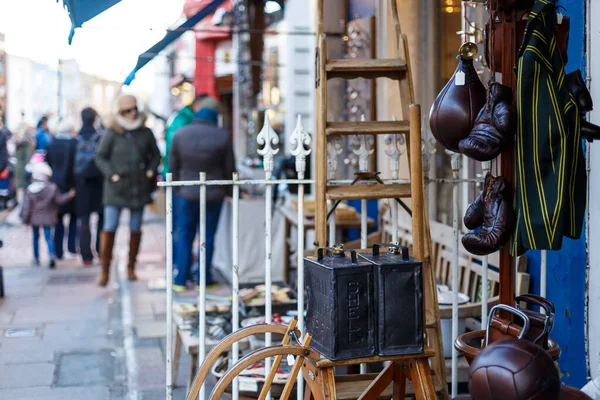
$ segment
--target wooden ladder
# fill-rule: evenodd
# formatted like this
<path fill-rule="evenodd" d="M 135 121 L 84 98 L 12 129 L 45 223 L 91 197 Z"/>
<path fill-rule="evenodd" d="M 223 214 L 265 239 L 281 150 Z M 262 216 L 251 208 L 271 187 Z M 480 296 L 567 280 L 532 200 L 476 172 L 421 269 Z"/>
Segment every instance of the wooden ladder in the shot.
<path fill-rule="evenodd" d="M 317 119 L 315 156 L 316 160 L 316 239 L 318 247 L 327 247 L 327 201 L 364 199 L 412 198 L 413 253 L 416 258 L 423 261 L 424 303 L 424 315 L 427 338 L 427 353 L 436 382 L 436 391 L 441 398 L 448 398 L 435 277 L 431 264 L 431 240 L 427 210 L 425 206 L 421 146 L 421 108 L 415 101 L 410 65 L 407 37 L 401 31 L 396 0 L 390 0 L 393 21 L 398 51 L 405 58 L 379 59 L 328 59 L 326 36 L 324 32 L 323 9 L 324 0 L 318 0 L 317 5 L 318 20 L 316 74 L 316 105 Z M 403 134 L 407 136 L 410 177 L 410 183 L 343 185 L 329 185 L 327 179 L 327 144 L 329 136 L 362 134 L 375 135 L 390 134 Z M 353 79 L 361 77 L 366 79 L 387 78 L 398 81 L 401 102 L 402 119 L 397 121 L 331 122 L 327 120 L 327 81 L 334 78 Z M 422 357 L 417 355 L 414 362 L 419 363 Z"/>

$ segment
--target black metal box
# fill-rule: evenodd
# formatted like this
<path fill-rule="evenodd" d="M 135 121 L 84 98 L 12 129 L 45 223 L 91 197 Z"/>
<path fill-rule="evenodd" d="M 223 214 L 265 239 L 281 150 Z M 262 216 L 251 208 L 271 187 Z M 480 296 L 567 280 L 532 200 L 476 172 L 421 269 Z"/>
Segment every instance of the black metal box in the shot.
<path fill-rule="evenodd" d="M 305 288 L 307 299 L 306 329 L 312 336 L 311 346 L 331 360 L 340 360 L 374 356 L 376 346 L 376 303 L 375 270 L 369 262 L 358 259 L 354 250 L 346 251 L 336 246 L 330 254 L 325 255 L 324 249 L 318 249 L 317 257 L 305 257 Z"/>
<path fill-rule="evenodd" d="M 380 252 L 380 245 L 374 245 L 371 253 L 360 253 L 359 257 L 374 264 L 377 280 L 376 291 L 376 301 L 378 305 L 377 316 L 377 341 L 376 354 L 380 356 L 390 356 L 420 353 L 424 350 L 423 327 L 424 320 L 423 313 L 422 263 L 409 256 L 407 247 L 389 244 L 382 246 L 388 247 L 388 252 Z"/>

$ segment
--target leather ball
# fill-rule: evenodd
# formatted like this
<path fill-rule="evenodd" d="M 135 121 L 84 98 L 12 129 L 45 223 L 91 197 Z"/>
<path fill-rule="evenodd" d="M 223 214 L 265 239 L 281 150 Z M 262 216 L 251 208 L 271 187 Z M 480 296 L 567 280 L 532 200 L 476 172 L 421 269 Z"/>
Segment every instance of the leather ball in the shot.
<path fill-rule="evenodd" d="M 592 398 L 583 392 L 575 388 L 567 386 L 561 386 L 560 400 L 593 400 Z"/>
<path fill-rule="evenodd" d="M 559 373 L 550 355 L 542 348 L 526 340 L 511 339 L 493 343 L 482 351 L 475 359 L 470 368 L 469 388 L 472 400 L 559 400 L 560 384 Z"/>

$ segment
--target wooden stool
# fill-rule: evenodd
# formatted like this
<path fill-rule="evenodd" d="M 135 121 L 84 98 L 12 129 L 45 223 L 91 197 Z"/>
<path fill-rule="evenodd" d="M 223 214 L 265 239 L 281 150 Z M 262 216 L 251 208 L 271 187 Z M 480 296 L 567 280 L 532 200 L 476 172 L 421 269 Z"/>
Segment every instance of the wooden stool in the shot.
<path fill-rule="evenodd" d="M 391 357 L 373 357 L 340 361 L 333 361 L 326 359 L 321 359 L 315 362 L 307 359 L 304 364 L 303 372 L 307 387 L 305 399 L 324 400 L 345 400 L 354 399 L 374 400 L 380 397 L 398 399 L 404 399 L 407 393 L 413 390 L 417 399 L 429 400 L 437 398 L 433 379 L 429 365 L 429 358 L 434 357 L 435 353 L 429 349 L 420 354 Z M 378 374 L 349 375 L 335 376 L 335 367 L 359 364 L 379 363 L 388 362 L 387 366 Z M 407 385 L 407 379 L 411 381 L 413 385 Z"/>

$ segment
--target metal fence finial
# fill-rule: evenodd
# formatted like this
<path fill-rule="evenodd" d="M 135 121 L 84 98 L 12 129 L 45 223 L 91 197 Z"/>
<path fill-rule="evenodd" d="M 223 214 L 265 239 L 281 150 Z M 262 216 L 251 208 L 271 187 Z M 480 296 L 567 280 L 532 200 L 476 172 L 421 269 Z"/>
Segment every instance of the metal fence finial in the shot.
<path fill-rule="evenodd" d="M 297 124 L 290 138 L 290 143 L 293 147 L 291 153 L 296 159 L 296 170 L 298 174 L 298 179 L 304 179 L 304 174 L 306 170 L 306 156 L 310 154 L 311 150 L 310 146 L 312 142 L 311 136 L 304 130 L 301 115 L 297 115 Z"/>
<path fill-rule="evenodd" d="M 400 156 L 404 153 L 404 149 L 400 146 L 403 146 L 405 142 L 404 136 L 400 134 L 386 134 L 385 137 L 385 144 L 388 146 L 385 150 L 385 152 L 390 158 L 391 165 L 390 166 L 394 179 L 398 179 L 398 175 L 400 167 Z M 393 121 L 397 120 L 395 114 L 393 117 Z"/>
<path fill-rule="evenodd" d="M 270 180 L 274 167 L 274 155 L 279 152 L 279 148 L 274 148 L 273 145 L 279 145 L 279 138 L 277 134 L 273 129 L 271 125 L 270 120 L 267 114 L 265 114 L 265 119 L 263 127 L 257 137 L 257 144 L 264 147 L 258 150 L 258 154 L 263 156 L 263 161 L 266 178 Z"/>
<path fill-rule="evenodd" d="M 338 165 L 338 155 L 343 152 L 343 145 L 341 137 L 337 136 L 336 138 L 335 136 L 328 140 L 327 145 L 327 165 L 328 171 L 327 175 L 329 180 L 335 179 Z"/>
<path fill-rule="evenodd" d="M 367 172 L 369 169 L 369 163 L 370 155 L 374 153 L 374 149 L 371 149 L 369 144 L 367 142 L 367 135 L 360 135 L 359 144 L 359 148 L 352 151 L 359 157 L 359 172 Z M 361 117 L 361 121 L 365 121 L 365 117 L 363 114 Z"/>

